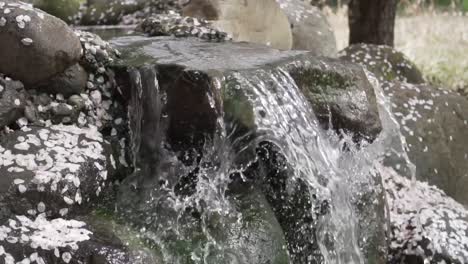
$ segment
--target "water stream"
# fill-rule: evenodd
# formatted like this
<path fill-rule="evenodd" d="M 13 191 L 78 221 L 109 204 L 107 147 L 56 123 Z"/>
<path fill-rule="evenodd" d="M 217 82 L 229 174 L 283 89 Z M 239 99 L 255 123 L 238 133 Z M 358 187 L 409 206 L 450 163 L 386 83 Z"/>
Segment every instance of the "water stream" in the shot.
<path fill-rule="evenodd" d="M 243 210 L 243 199 L 231 194 L 233 174 L 247 181 L 249 177 L 246 172 L 252 164 L 257 162 L 259 157 L 245 160 L 246 153 L 265 142 L 269 142 L 279 149 L 285 159 L 290 172 L 286 186 L 293 186 L 297 180 L 306 184 L 306 192 L 301 194 L 314 203 L 309 214 L 318 217 L 308 225 L 313 226 L 314 237 L 320 256 L 312 254 L 307 246 L 298 243 L 294 249 L 289 242 L 289 259 L 306 252 L 306 258 L 297 257 L 296 261 L 311 263 L 361 264 L 366 262 L 362 249 L 359 226 L 355 202 L 363 192 L 370 190 L 377 174 L 375 164 L 396 153 L 403 163 L 410 164 L 404 154 L 402 140 L 396 124 L 376 80 L 369 76 L 376 89 L 384 130 L 374 143 L 354 142 L 352 136 L 323 130 L 314 114 L 310 105 L 287 71 L 279 68 L 252 72 L 234 72 L 229 76 L 218 80 L 218 84 L 223 83 L 236 84 L 224 87 L 224 93 L 241 92 L 252 110 L 254 126 L 246 133 L 238 133 L 236 124 L 232 124 L 224 115 L 218 116 L 217 131 L 214 136 L 205 140 L 201 152 L 180 154 L 168 147 L 163 132 L 170 117 L 164 110 L 168 94 L 159 87 L 157 70 L 149 67 L 130 72 L 133 94 L 130 110 L 130 120 L 135 164 L 138 169 L 122 188 L 120 202 L 121 211 L 141 228 L 142 236 L 160 249 L 166 263 L 253 263 L 252 254 L 230 235 L 222 232 L 231 228 L 242 234 L 247 219 Z M 326 202 L 325 214 L 317 214 L 316 208 Z M 287 187 L 287 194 L 293 196 L 297 189 Z M 256 200 L 252 206 L 263 206 L 262 202 L 258 205 Z M 180 247 L 186 253 L 180 255 Z M 181 180 L 187 184 L 181 187 Z"/>

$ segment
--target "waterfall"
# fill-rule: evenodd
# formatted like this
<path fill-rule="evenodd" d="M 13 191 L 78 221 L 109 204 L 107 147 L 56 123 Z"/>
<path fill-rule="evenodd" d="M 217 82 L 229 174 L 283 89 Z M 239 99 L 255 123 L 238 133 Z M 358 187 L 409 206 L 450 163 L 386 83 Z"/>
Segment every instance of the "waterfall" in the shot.
<path fill-rule="evenodd" d="M 146 66 L 128 69 L 130 135 L 135 173 L 121 184 L 117 210 L 141 231 L 141 236 L 148 245 L 161 252 L 165 263 L 264 263 L 262 258 L 277 254 L 277 259 L 288 259 L 293 263 L 367 263 L 366 248 L 372 243 L 365 235 L 368 223 L 359 218 L 359 202 L 368 193 L 383 193 L 377 164 L 385 163 L 386 159 L 398 159 L 410 173 L 413 169 L 404 152 L 404 142 L 376 79 L 367 74 L 374 86 L 384 130 L 373 143 L 355 141 L 355 136 L 323 129 L 313 111 L 311 105 L 286 68 L 276 67 L 265 69 L 231 71 L 223 76 L 211 77 L 209 84 L 200 81 L 205 77 L 196 71 L 190 72 L 177 66 Z M 184 98 L 174 97 L 170 78 L 185 75 L 193 89 L 199 89 L 207 94 L 198 95 L 215 114 L 220 104 L 222 109 L 215 119 L 214 130 L 195 140 L 198 135 L 189 136 L 189 142 L 198 142 L 188 149 L 185 145 L 171 145 L 169 129 L 173 117 L 168 106 L 172 100 L 173 105 L 184 107 Z M 261 212 L 253 214 L 262 225 L 252 225 L 252 208 L 262 208 Z M 269 241 L 269 248 L 257 248 L 257 241 Z M 372 207 L 377 201 L 362 202 L 361 207 Z M 199 85 L 213 85 L 212 90 L 202 90 Z M 249 232 L 256 232 L 260 228 L 256 237 L 249 237 Z M 222 98 L 215 97 L 218 91 Z M 287 246 L 287 254 L 282 253 Z M 248 239 L 240 240 L 245 235 Z"/>

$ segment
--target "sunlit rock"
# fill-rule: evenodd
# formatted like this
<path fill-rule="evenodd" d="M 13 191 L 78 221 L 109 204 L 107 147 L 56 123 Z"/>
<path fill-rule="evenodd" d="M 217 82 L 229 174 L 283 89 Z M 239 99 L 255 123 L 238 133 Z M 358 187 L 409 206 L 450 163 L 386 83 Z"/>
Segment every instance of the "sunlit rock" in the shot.
<path fill-rule="evenodd" d="M 388 168 L 381 169 L 389 207 L 389 217 L 392 227 L 389 240 L 390 254 L 389 259 L 391 263 L 466 263 L 468 259 L 468 212 L 465 207 L 449 197 L 440 189 L 425 182 L 411 180 L 401 176 L 393 170 Z"/>
<path fill-rule="evenodd" d="M 293 49 L 310 51 L 317 56 L 337 57 L 337 50 L 335 36 L 324 14 L 316 7 L 310 5 L 307 1 L 297 0 L 277 0 L 279 5 L 288 17 L 291 26 L 293 42 L 292 47 Z"/>
<path fill-rule="evenodd" d="M 380 81 L 397 81 L 418 84 L 425 83 L 422 74 L 415 64 L 410 61 L 404 54 L 392 48 L 392 47 L 369 44 L 354 44 L 339 52 L 340 59 L 346 60 L 360 64 L 366 67 L 370 71 L 377 76 Z"/>
<path fill-rule="evenodd" d="M 216 0 L 193 0 L 185 2 L 182 8 L 182 15 L 210 20 L 219 29 L 231 35 L 234 41 L 243 41 L 267 45 L 278 49 L 289 50 L 292 46 L 292 35 L 288 19 L 279 6 L 274 0 L 236 0 L 232 1 Z M 258 15 L 260 11 L 263 15 Z"/>
<path fill-rule="evenodd" d="M 426 85 L 416 85 L 393 82 L 389 83 L 385 82 L 382 86 L 385 93 L 392 103 L 393 112 L 400 125 L 400 129 L 406 140 L 409 158 L 416 166 L 416 178 L 436 186 L 444 191 L 450 196 L 462 204 L 467 205 L 468 201 L 467 189 L 468 183 L 468 149 L 466 145 L 468 138 L 468 101 L 457 93 Z"/>

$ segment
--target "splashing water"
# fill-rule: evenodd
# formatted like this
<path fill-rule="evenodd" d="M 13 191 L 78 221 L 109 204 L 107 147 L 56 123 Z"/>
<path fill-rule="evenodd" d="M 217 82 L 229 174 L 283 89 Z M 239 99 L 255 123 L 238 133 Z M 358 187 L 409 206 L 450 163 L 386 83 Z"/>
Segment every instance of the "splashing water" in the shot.
<path fill-rule="evenodd" d="M 124 188 L 120 205 L 127 217 L 138 223 L 142 231 L 142 237 L 159 247 L 166 263 L 184 263 L 188 255 L 193 263 L 253 263 L 248 253 L 236 251 L 230 241 L 230 237 L 219 236 L 219 227 L 224 228 L 234 225 L 242 225 L 246 220 L 236 203 L 236 199 L 228 196 L 233 173 L 246 179 L 245 170 L 259 158 L 252 159 L 248 163 L 239 165 L 238 160 L 248 149 L 256 148 L 262 142 L 270 142 L 278 147 L 292 170 L 289 181 L 303 181 L 311 192 L 304 194 L 317 203 L 328 201 L 328 212 L 317 217 L 316 238 L 323 263 L 365 263 L 360 243 L 358 220 L 353 202 L 357 200 L 360 192 L 366 192 L 374 179 L 375 169 L 375 160 L 383 159 L 390 148 L 395 153 L 404 153 L 404 141 L 376 80 L 369 75 L 369 79 L 373 82 L 379 104 L 384 130 L 373 144 L 353 143 L 352 136 L 323 130 L 314 114 L 310 105 L 289 73 L 285 69 L 258 70 L 254 72 L 235 72 L 219 82 L 237 84 L 223 88 L 237 90 L 243 93 L 252 109 L 254 127 L 245 135 L 239 135 L 223 116 L 218 118 L 218 132 L 216 136 L 205 141 L 201 154 L 191 164 L 176 158 L 181 155 L 163 147 L 164 137 L 161 132 L 164 128 L 164 122 L 168 118 L 158 106 L 164 104 L 165 92 L 160 90 L 155 69 L 142 69 L 132 71 L 132 89 L 135 93 L 130 109 L 131 126 L 135 163 L 139 169 Z M 177 192 L 178 179 L 188 176 L 196 182 L 193 191 L 186 195 Z M 179 256 L 173 252 L 182 246 L 187 248 L 184 256 Z M 409 164 L 407 157 L 403 155 L 403 163 Z M 143 120 L 152 124 L 145 127 Z M 198 222 L 194 220 L 193 214 L 197 215 Z M 302 249 L 290 248 L 294 252 Z M 194 240 L 194 231 L 198 235 Z M 308 258 L 308 263 L 315 260 Z"/>
<path fill-rule="evenodd" d="M 321 220 L 321 231 L 319 235 L 321 253 L 323 254 L 325 263 L 363 263 L 356 236 L 356 219 L 349 199 L 351 195 L 348 189 L 348 181 L 355 175 L 350 175 L 340 168 L 339 160 L 343 152 L 341 142 L 337 136 L 323 131 L 320 127 L 317 119 L 311 110 L 310 106 L 296 85 L 294 80 L 284 69 L 270 72 L 265 71 L 246 78 L 238 73 L 235 77 L 240 82 L 242 89 L 248 89 L 249 99 L 254 106 L 255 119 L 258 126 L 257 130 L 264 135 L 257 140 L 270 140 L 279 146 L 294 170 L 294 178 L 305 180 L 312 188 L 323 187 L 318 190 L 322 196 L 331 201 L 331 213 Z M 328 239 L 332 239 L 333 249 L 327 248 L 326 244 Z M 322 183 L 320 177 L 324 177 L 327 183 Z"/>

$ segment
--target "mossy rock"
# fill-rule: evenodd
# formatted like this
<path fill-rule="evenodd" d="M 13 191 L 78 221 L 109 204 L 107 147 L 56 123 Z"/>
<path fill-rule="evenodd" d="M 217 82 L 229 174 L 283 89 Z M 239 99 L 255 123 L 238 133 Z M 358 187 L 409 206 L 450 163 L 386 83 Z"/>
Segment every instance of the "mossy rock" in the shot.
<path fill-rule="evenodd" d="M 86 0 L 32 0 L 31 2 L 35 7 L 40 9 L 67 22 L 72 22 L 74 17 L 79 13 L 80 6 L 86 2 Z"/>
<path fill-rule="evenodd" d="M 339 52 L 339 57 L 344 60 L 360 64 L 375 75 L 381 81 L 397 81 L 415 84 L 420 84 L 425 82 L 422 74 L 415 64 L 410 61 L 404 54 L 388 46 L 369 44 L 354 44 Z"/>
<path fill-rule="evenodd" d="M 172 196 L 162 195 L 160 191 L 148 192 L 139 189 L 129 193 L 130 189 L 123 188 L 120 203 L 121 213 L 133 204 L 137 204 L 136 199 L 140 200 L 159 201 L 155 203 L 149 202 L 142 206 L 141 202 L 135 209 L 129 210 L 130 214 L 122 218 L 130 222 L 139 230 L 143 230 L 139 235 L 143 242 L 152 249 L 160 249 L 164 263 L 198 264 L 237 263 L 284 264 L 290 263 L 286 244 L 283 232 L 270 206 L 261 192 L 256 189 L 247 189 L 226 196 L 226 203 L 222 211 L 205 208 L 195 208 L 188 206 L 184 208 L 174 208 L 171 202 Z M 200 200 L 198 203 L 201 207 L 212 202 Z"/>

